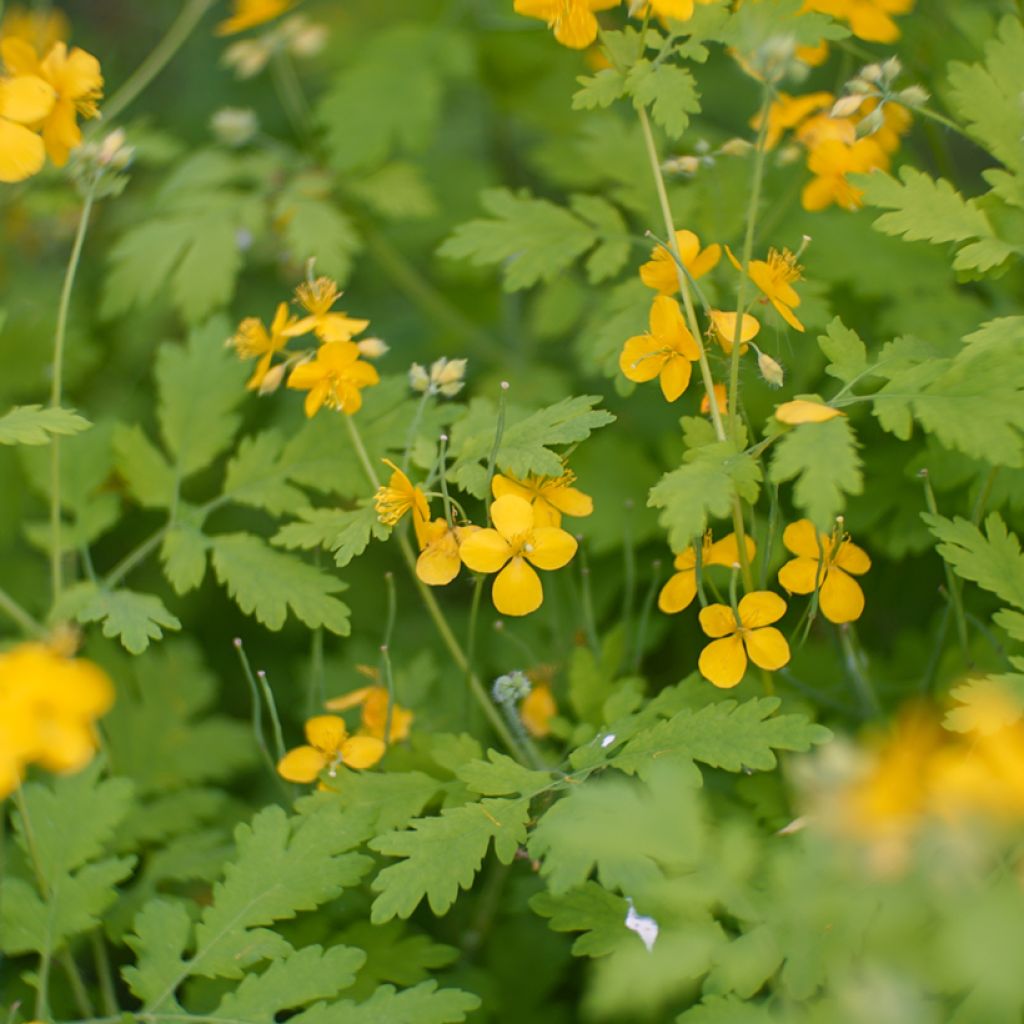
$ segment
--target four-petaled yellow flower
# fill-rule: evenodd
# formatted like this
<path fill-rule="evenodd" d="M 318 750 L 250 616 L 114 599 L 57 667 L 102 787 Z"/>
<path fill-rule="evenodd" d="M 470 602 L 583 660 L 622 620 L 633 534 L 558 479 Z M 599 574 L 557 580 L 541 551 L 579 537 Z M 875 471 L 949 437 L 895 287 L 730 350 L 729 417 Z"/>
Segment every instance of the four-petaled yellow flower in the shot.
<path fill-rule="evenodd" d="M 231 16 L 218 24 L 215 30 L 216 34 L 222 36 L 233 35 L 273 20 L 294 6 L 295 0 L 233 0 L 233 12 Z"/>
<path fill-rule="evenodd" d="M 537 525 L 534 509 L 527 501 L 513 494 L 507 494 L 495 500 L 491 506 L 492 528 L 479 529 L 463 540 L 459 555 L 466 566 L 476 572 L 497 574 L 492 587 L 492 599 L 497 610 L 503 615 L 518 616 L 529 614 L 539 608 L 543 600 L 542 584 L 533 567 L 545 570 L 559 569 L 571 560 L 578 547 L 574 537 L 560 528 Z"/>
<path fill-rule="evenodd" d="M 369 326 L 370 320 L 352 318 L 343 313 L 331 311 L 331 307 L 342 295 L 334 281 L 326 277 L 320 277 L 314 281 L 301 283 L 296 289 L 296 299 L 309 315 L 300 320 L 296 326 L 300 333 L 313 332 L 322 342 L 347 342 Z"/>
<path fill-rule="evenodd" d="M 706 635 L 715 639 L 701 653 L 698 663 L 700 673 L 718 688 L 730 688 L 739 684 L 747 670 L 748 658 L 761 668 L 774 672 L 790 661 L 790 649 L 783 634 L 771 625 L 785 615 L 786 602 L 774 592 L 754 591 L 744 596 L 738 603 L 738 617 L 731 607 L 723 604 L 712 604 L 700 610 L 699 621 Z"/>
<path fill-rule="evenodd" d="M 421 532 L 418 532 L 421 550 L 416 563 L 416 574 L 421 581 L 431 586 L 445 586 L 457 577 L 461 566 L 460 547 L 464 539 L 479 528 L 471 525 L 463 526 L 452 526 L 442 517 L 425 524 Z"/>
<path fill-rule="evenodd" d="M 557 715 L 557 704 L 548 683 L 534 683 L 529 694 L 521 702 L 519 712 L 523 725 L 531 736 L 541 739 L 551 734 L 551 719 Z"/>
<path fill-rule="evenodd" d="M 275 316 L 268 331 L 259 318 L 250 316 L 242 321 L 231 341 L 241 359 L 260 358 L 252 376 L 246 384 L 247 389 L 255 389 L 259 388 L 271 366 L 274 354 L 284 349 L 289 339 L 303 333 L 298 328 L 298 319 L 289 315 L 287 303 L 282 302 L 278 306 Z"/>
<path fill-rule="evenodd" d="M 802 268 L 797 264 L 795 255 L 787 249 L 780 251 L 772 246 L 766 260 L 751 260 L 745 272 L 785 321 L 796 330 L 803 332 L 805 328 L 792 310 L 802 302 L 792 284 L 802 279 Z M 727 248 L 728 257 L 735 267 L 742 272 L 743 268 L 731 251 Z"/>
<path fill-rule="evenodd" d="M 836 624 L 851 622 L 859 618 L 864 608 L 864 595 L 860 586 L 850 575 L 861 575 L 869 571 L 871 564 L 868 554 L 850 541 L 848 536 L 837 529 L 831 535 L 817 531 L 809 520 L 804 519 L 788 525 L 783 534 L 783 544 L 796 557 L 782 566 L 778 576 L 780 585 L 790 593 L 807 594 L 818 591 L 819 606 L 825 618 Z"/>
<path fill-rule="evenodd" d="M 696 567 L 697 560 L 695 547 L 691 546 L 676 556 L 674 562 L 675 572 L 664 585 L 659 594 L 658 607 L 663 613 L 674 614 L 682 611 L 691 604 L 697 592 Z M 740 564 L 739 548 L 735 532 L 714 543 L 712 535 L 709 530 L 702 539 L 701 561 L 702 569 L 712 565 L 733 567 Z M 748 564 L 755 557 L 756 547 L 751 537 L 744 537 Z"/>
<path fill-rule="evenodd" d="M 370 768 L 383 757 L 386 747 L 382 739 L 368 735 L 349 736 L 344 720 L 336 715 L 320 715 L 307 720 L 304 729 L 308 744 L 289 750 L 277 765 L 278 773 L 288 781 L 299 783 L 312 783 L 326 768 L 333 777 L 339 764 L 356 769 Z"/>
<path fill-rule="evenodd" d="M 360 709 L 360 734 L 384 740 L 390 703 L 391 720 L 388 740 L 392 743 L 402 741 L 409 736 L 414 715 L 412 711 L 403 707 L 396 702 L 391 703 L 387 688 L 381 685 L 370 685 L 329 700 L 325 704 L 326 709 L 333 712 L 346 710 L 357 707 Z"/>
<path fill-rule="evenodd" d="M 699 345 L 685 324 L 678 303 L 668 296 L 660 295 L 655 298 L 650 311 L 649 321 L 650 329 L 646 334 L 632 337 L 626 341 L 619 360 L 620 369 L 629 381 L 646 382 L 658 377 L 663 395 L 670 402 L 674 402 L 686 390 L 692 375 L 692 363 L 700 358 Z"/>
<path fill-rule="evenodd" d="M 412 484 L 408 476 L 391 461 L 384 458 L 383 462 L 393 471 L 388 484 L 379 487 L 373 498 L 380 522 L 391 527 L 395 526 L 407 512 L 411 511 L 416 536 L 422 547 L 430 513 L 428 500 L 420 488 Z"/>
<path fill-rule="evenodd" d="M 679 279 L 677 267 L 673 254 L 660 244 L 651 249 L 651 259 L 640 267 L 640 276 L 643 283 L 663 295 L 673 295 L 679 291 Z M 674 233 L 682 262 L 691 277 L 696 280 L 705 275 L 718 264 L 721 254 L 721 245 L 713 244 L 701 249 L 699 236 L 688 230 L 679 230 Z"/>
<path fill-rule="evenodd" d="M 569 48 L 583 49 L 592 44 L 597 37 L 599 25 L 594 12 L 619 6 L 621 0 L 515 0 L 514 9 L 516 13 L 546 21 L 553 30 L 556 41 Z"/>
<path fill-rule="evenodd" d="M 348 341 L 325 342 L 317 351 L 315 358 L 299 364 L 291 372 L 288 381 L 289 388 L 309 391 L 304 404 L 306 416 L 310 418 L 325 404 L 330 408 L 351 415 L 358 411 L 362 404 L 361 389 L 379 383 L 379 374 L 373 366 L 359 359 L 360 352 L 356 344 Z"/>
<path fill-rule="evenodd" d="M 709 313 L 712 333 L 725 353 L 731 354 L 737 331 L 737 314 L 733 312 L 725 312 L 712 309 Z M 750 314 L 744 313 L 742 319 L 740 342 L 741 355 L 748 350 L 748 344 L 760 331 L 760 322 Z"/>
<path fill-rule="evenodd" d="M 590 497 L 573 486 L 576 480 L 575 474 L 568 470 L 556 478 L 530 474 L 523 480 L 507 474 L 496 474 L 492 480 L 492 494 L 497 499 L 509 493 L 531 502 L 535 515 L 535 521 L 538 526 L 560 526 L 562 514 L 574 517 L 586 517 L 593 513 L 593 501 Z"/>
<path fill-rule="evenodd" d="M 76 117 L 95 118 L 99 113 L 97 104 L 102 95 L 103 80 L 99 62 L 94 56 L 76 47 L 69 52 L 65 42 L 55 43 L 41 61 L 31 44 L 20 39 L 9 38 L 0 43 L 0 52 L 8 72 L 16 79 L 22 75 L 42 79 L 52 90 L 52 104 L 49 110 L 34 127 L 41 130 L 46 153 L 58 168 L 66 163 L 71 150 L 80 145 L 82 138 Z"/>

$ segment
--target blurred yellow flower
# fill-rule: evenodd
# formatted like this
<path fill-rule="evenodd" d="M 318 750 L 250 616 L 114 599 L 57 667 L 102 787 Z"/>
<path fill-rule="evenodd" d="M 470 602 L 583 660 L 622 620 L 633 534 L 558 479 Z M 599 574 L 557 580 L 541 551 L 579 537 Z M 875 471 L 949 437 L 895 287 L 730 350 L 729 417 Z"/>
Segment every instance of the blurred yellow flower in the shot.
<path fill-rule="evenodd" d="M 716 0 L 648 0 L 647 7 L 652 11 L 654 15 L 662 19 L 668 19 L 683 21 L 690 19 L 693 15 L 696 3 L 704 5 L 716 2 Z"/>
<path fill-rule="evenodd" d="M 687 388 L 692 374 L 691 363 L 701 358 L 699 345 L 685 324 L 678 302 L 668 296 L 660 295 L 654 299 L 649 316 L 649 332 L 626 340 L 618 362 L 622 372 L 630 381 L 643 382 L 658 378 L 663 395 L 669 403 L 677 400 Z"/>
<path fill-rule="evenodd" d="M 597 37 L 599 25 L 594 12 L 619 6 L 621 0 L 514 0 L 514 12 L 525 16 L 544 20 L 553 31 L 555 38 L 561 45 L 575 49 L 584 49 L 592 44 Z"/>
<path fill-rule="evenodd" d="M 492 492 L 495 499 L 511 493 L 530 502 L 534 508 L 535 521 L 538 526 L 560 526 L 562 514 L 574 517 L 586 517 L 593 513 L 593 500 L 572 485 L 576 482 L 576 475 L 567 469 L 563 474 L 557 477 L 549 477 L 530 474 L 523 480 L 508 474 L 496 474 L 492 480 Z"/>
<path fill-rule="evenodd" d="M 890 43 L 899 39 L 900 31 L 892 16 L 909 13 L 914 5 L 914 0 L 804 0 L 803 10 L 824 13 L 848 24 L 852 33 L 859 38 L 869 42 Z"/>
<path fill-rule="evenodd" d="M 296 326 L 303 333 L 313 331 L 322 342 L 347 342 L 369 326 L 370 320 L 351 318 L 344 313 L 334 312 L 330 309 L 342 294 L 334 281 L 326 277 L 320 277 L 313 281 L 300 284 L 296 289 L 296 299 L 309 315 L 300 320 Z"/>
<path fill-rule="evenodd" d="M 667 614 L 674 614 L 682 611 L 690 605 L 697 593 L 696 566 L 696 548 L 692 546 L 675 556 L 674 563 L 675 572 L 661 589 L 658 600 L 658 609 Z M 702 570 L 709 566 L 734 566 L 740 564 L 739 547 L 735 533 L 730 534 L 718 541 L 713 543 L 711 531 L 707 531 L 702 539 L 701 556 Z M 749 536 L 744 538 L 748 564 L 756 556 L 756 547 L 754 541 Z"/>
<path fill-rule="evenodd" d="M 0 182 L 15 182 L 23 180 L 39 172 L 45 163 L 45 148 L 42 138 L 32 127 L 42 122 L 52 110 L 55 103 L 55 93 L 51 86 L 40 77 L 33 75 L 21 75 L 9 78 L 0 78 Z"/>
<path fill-rule="evenodd" d="M 643 283 L 663 295 L 673 295 L 679 291 L 679 284 L 677 268 L 673 254 L 659 243 L 651 251 L 651 259 L 640 267 L 640 277 Z M 699 279 L 715 267 L 720 259 L 722 246 L 713 244 L 701 250 L 699 237 L 690 230 L 679 230 L 674 233 L 682 262 L 693 279 Z"/>
<path fill-rule="evenodd" d="M 218 24 L 215 29 L 216 34 L 222 36 L 233 35 L 273 20 L 294 6 L 295 0 L 233 0 L 233 11 L 231 16 Z"/>
<path fill-rule="evenodd" d="M 810 520 L 804 519 L 788 525 L 783 534 L 783 544 L 795 557 L 780 568 L 778 576 L 780 585 L 790 593 L 808 594 L 818 590 L 819 606 L 826 619 L 837 624 L 855 621 L 862 614 L 865 602 L 862 589 L 852 576 L 865 574 L 871 567 L 870 557 L 838 529 L 830 535 L 816 530 Z"/>
<path fill-rule="evenodd" d="M 785 614 L 787 605 L 781 597 L 769 591 L 755 591 L 744 596 L 738 603 L 738 614 L 729 606 L 722 604 L 709 605 L 700 611 L 699 620 L 704 633 L 714 640 L 699 654 L 698 667 L 702 675 L 719 688 L 731 688 L 739 684 L 745 674 L 749 660 L 769 671 L 778 670 L 790 661 L 790 650 L 786 639 L 778 629 L 771 625 Z"/>
<path fill-rule="evenodd" d="M 808 159 L 808 167 L 816 177 L 804 186 L 801 199 L 804 209 L 812 212 L 824 209 L 833 203 L 846 210 L 855 210 L 861 206 L 862 191 L 847 182 L 846 175 L 852 173 L 866 173 L 875 169 L 887 169 L 890 159 L 875 140 L 864 137 L 849 146 L 836 139 L 827 139 L 813 148 Z"/>
<path fill-rule="evenodd" d="M 246 385 L 247 389 L 259 389 L 269 371 L 274 354 L 284 349 L 289 339 L 305 332 L 298 330 L 298 318 L 289 315 L 288 303 L 281 302 L 278 306 L 269 331 L 258 317 L 248 317 L 241 322 L 230 342 L 241 359 L 259 358 L 256 368 Z"/>
<path fill-rule="evenodd" d="M 765 139 L 765 147 L 771 149 L 777 144 L 785 132 L 796 128 L 814 113 L 830 107 L 834 101 L 834 94 L 822 91 L 796 96 L 781 92 L 777 93 L 767 112 L 768 123 Z M 759 131 L 761 127 L 761 115 L 757 114 L 750 122 L 752 127 Z"/>
<path fill-rule="evenodd" d="M 363 687 L 327 701 L 325 706 L 328 711 L 344 711 L 358 706 L 361 716 L 359 733 L 383 740 L 387 724 L 389 698 L 388 689 L 380 684 Z M 414 716 L 412 711 L 394 702 L 391 706 L 391 717 L 389 742 L 400 742 L 408 737 Z"/>
<path fill-rule="evenodd" d="M 54 43 L 67 40 L 70 33 L 70 26 L 66 15 L 60 9 L 51 7 L 39 10 L 30 10 L 20 4 L 7 7 L 0 23 L 0 39 L 15 38 L 23 40 L 32 46 L 38 52 L 47 52 Z"/>
<path fill-rule="evenodd" d="M 308 744 L 289 750 L 277 765 L 278 773 L 289 782 L 308 783 L 314 781 L 323 770 L 328 769 L 329 775 L 334 775 L 339 764 L 356 769 L 370 768 L 383 757 L 386 748 L 382 739 L 374 736 L 364 735 L 349 736 L 343 719 L 334 715 L 321 715 L 308 719 L 304 729 Z"/>
<path fill-rule="evenodd" d="M 785 321 L 796 330 L 803 332 L 804 327 L 792 310 L 802 302 L 792 285 L 802 279 L 802 268 L 797 264 L 795 255 L 788 249 L 779 250 L 773 247 L 769 249 L 767 260 L 751 260 L 746 269 L 748 276 Z M 741 272 L 745 270 L 727 246 L 726 252 L 733 265 Z"/>
<path fill-rule="evenodd" d="M 492 600 L 497 610 L 504 615 L 521 616 L 537 610 L 544 600 L 541 581 L 533 567 L 545 570 L 559 569 L 568 563 L 576 553 L 577 543 L 574 537 L 560 528 L 537 525 L 534 509 L 525 499 L 512 494 L 508 494 L 496 499 L 491 506 L 492 528 L 479 529 L 464 539 L 460 548 L 460 557 L 466 566 L 477 573 L 497 573 L 492 589 Z"/>
<path fill-rule="evenodd" d="M 362 405 L 361 389 L 379 383 L 379 375 L 373 366 L 360 360 L 358 347 L 350 341 L 333 341 L 321 345 L 314 358 L 298 365 L 292 370 L 287 383 L 288 388 L 310 391 L 305 400 L 305 415 L 311 419 L 323 405 L 352 416 Z"/>
<path fill-rule="evenodd" d="M 534 683 L 530 692 L 522 701 L 519 710 L 521 720 L 528 733 L 539 740 L 551 734 L 551 719 L 557 715 L 557 704 L 549 685 L 545 683 Z"/>
<path fill-rule="evenodd" d="M 725 384 L 717 383 L 713 385 L 713 389 L 715 404 L 719 413 L 723 415 L 728 413 L 727 388 Z M 705 393 L 701 401 L 700 409 L 701 413 L 706 415 L 710 414 L 711 408 L 711 401 L 708 393 Z"/>

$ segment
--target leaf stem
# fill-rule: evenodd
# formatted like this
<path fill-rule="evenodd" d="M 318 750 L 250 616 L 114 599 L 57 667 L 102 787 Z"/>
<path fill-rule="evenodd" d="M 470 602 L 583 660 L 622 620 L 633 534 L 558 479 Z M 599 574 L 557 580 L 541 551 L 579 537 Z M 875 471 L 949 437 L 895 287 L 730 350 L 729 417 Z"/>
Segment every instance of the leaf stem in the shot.
<path fill-rule="evenodd" d="M 45 637 L 47 632 L 44 626 L 34 618 L 4 589 L 0 587 L 0 611 L 4 612 L 9 618 L 20 626 L 25 633 L 39 637 Z"/>
<path fill-rule="evenodd" d="M 50 892 L 42 867 L 28 810 L 23 791 L 23 787 L 19 785 L 14 792 L 15 801 L 20 815 L 25 843 L 36 881 L 40 897 L 48 903 L 50 897 Z M 52 931 L 48 926 L 45 930 L 44 948 L 40 953 L 40 964 L 36 987 L 36 993 L 34 1017 L 38 1020 L 45 1020 L 48 1015 L 48 999 L 49 981 L 52 959 L 51 937 Z M 53 908 L 49 907 L 48 916 L 52 918 Z"/>

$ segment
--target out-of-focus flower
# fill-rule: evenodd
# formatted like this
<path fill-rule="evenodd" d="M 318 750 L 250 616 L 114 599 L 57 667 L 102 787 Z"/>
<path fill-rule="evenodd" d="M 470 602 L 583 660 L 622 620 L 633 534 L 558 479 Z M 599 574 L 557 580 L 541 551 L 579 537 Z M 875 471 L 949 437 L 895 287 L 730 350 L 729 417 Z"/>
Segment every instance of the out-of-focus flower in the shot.
<path fill-rule="evenodd" d="M 324 706 L 328 711 L 339 712 L 359 707 L 360 711 L 360 725 L 359 734 L 370 736 L 384 740 L 389 711 L 391 720 L 388 741 L 392 743 L 402 741 L 408 737 L 414 717 L 413 712 L 390 700 L 387 688 L 381 685 L 363 687 L 327 701 Z"/>
<path fill-rule="evenodd" d="M 575 49 L 584 49 L 592 44 L 597 37 L 599 25 L 594 12 L 619 6 L 621 0 L 514 0 L 515 13 L 545 21 L 553 31 L 556 41 L 564 46 Z"/>
<path fill-rule="evenodd" d="M 303 282 L 295 290 L 296 299 L 309 315 L 302 319 L 297 326 L 304 332 L 313 331 L 322 342 L 347 342 L 369 326 L 370 320 L 351 318 L 344 313 L 333 311 L 332 307 L 342 294 L 335 282 L 327 277 L 320 277 L 312 281 Z"/>
<path fill-rule="evenodd" d="M 44 10 L 30 10 L 21 5 L 12 5 L 7 7 L 0 25 L 0 40 L 11 38 L 21 39 L 30 45 L 38 52 L 47 52 L 55 43 L 68 40 L 70 33 L 70 26 L 66 15 L 59 8 L 49 7 Z"/>
<path fill-rule="evenodd" d="M 545 683 L 534 683 L 530 692 L 521 702 L 519 712 L 523 724 L 529 734 L 536 738 L 541 739 L 551 734 L 551 719 L 557 715 L 558 707 L 550 687 Z"/>
<path fill-rule="evenodd" d="M 304 408 L 307 417 L 311 418 L 323 406 L 351 415 L 358 411 L 362 404 L 361 389 L 377 384 L 380 379 L 374 366 L 360 360 L 358 347 L 350 341 L 331 341 L 320 346 L 314 358 L 298 365 L 292 370 L 287 383 L 289 388 L 309 391 Z"/>
<path fill-rule="evenodd" d="M 231 16 L 218 24 L 215 29 L 216 34 L 222 36 L 234 35 L 273 20 L 294 6 L 295 0 L 233 0 L 233 10 Z"/>
<path fill-rule="evenodd" d="M 799 399 L 777 405 L 774 415 L 779 422 L 791 425 L 798 425 L 808 423 L 820 423 L 841 416 L 845 415 L 842 411 L 820 402 L 815 402 Z"/>
<path fill-rule="evenodd" d="M 246 386 L 250 390 L 262 388 L 275 354 L 284 349 L 290 339 L 304 332 L 298 330 L 298 319 L 290 315 L 287 303 L 281 302 L 278 307 L 269 330 L 258 317 L 246 317 L 239 325 L 236 332 L 229 341 L 241 359 L 260 358 Z"/>
<path fill-rule="evenodd" d="M 210 127 L 218 141 L 225 145 L 236 148 L 246 145 L 259 131 L 259 122 L 255 111 L 249 108 L 224 107 L 216 111 L 210 121 Z"/>

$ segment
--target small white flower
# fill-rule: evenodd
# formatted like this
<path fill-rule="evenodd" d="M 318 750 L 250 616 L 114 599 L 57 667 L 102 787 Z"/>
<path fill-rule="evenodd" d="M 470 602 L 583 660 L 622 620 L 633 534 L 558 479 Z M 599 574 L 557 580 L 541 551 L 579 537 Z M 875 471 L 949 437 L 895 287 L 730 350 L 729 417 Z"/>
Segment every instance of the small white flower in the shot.
<path fill-rule="evenodd" d="M 651 952 L 659 933 L 659 925 L 653 917 L 638 914 L 631 898 L 627 897 L 629 908 L 625 920 L 626 928 L 636 933 L 644 944 L 647 951 Z"/>

